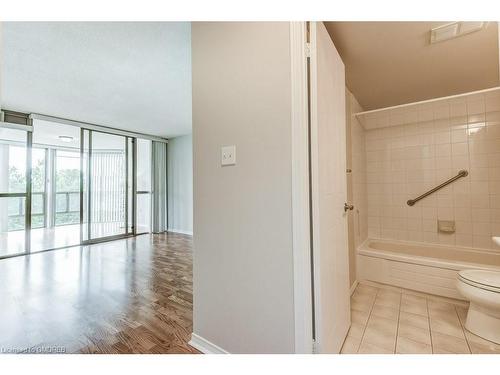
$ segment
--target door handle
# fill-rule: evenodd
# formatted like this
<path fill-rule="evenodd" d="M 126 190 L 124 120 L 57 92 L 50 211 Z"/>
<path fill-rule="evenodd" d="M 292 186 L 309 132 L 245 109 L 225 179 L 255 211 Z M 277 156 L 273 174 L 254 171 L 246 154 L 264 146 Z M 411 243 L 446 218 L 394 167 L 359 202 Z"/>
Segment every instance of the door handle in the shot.
<path fill-rule="evenodd" d="M 344 206 L 344 211 L 347 212 L 349 210 L 353 210 L 354 208 L 354 206 L 347 203 L 345 203 Z"/>

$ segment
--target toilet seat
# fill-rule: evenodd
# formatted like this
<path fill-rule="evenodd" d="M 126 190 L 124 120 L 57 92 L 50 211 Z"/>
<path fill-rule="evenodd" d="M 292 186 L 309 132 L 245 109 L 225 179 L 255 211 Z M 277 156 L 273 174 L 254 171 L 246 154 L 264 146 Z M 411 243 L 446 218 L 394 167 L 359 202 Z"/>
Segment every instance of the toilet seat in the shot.
<path fill-rule="evenodd" d="M 483 270 L 464 270 L 459 272 L 459 280 L 467 284 L 481 289 L 500 294 L 500 272 Z"/>

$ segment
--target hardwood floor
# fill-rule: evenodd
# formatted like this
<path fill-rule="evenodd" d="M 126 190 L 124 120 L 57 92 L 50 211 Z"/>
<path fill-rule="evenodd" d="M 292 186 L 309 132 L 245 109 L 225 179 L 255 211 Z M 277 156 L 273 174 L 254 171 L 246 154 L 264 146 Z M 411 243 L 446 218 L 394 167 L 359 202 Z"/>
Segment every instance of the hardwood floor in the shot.
<path fill-rule="evenodd" d="M 17 352 L 44 353 L 198 353 L 188 343 L 192 329 L 192 240 L 190 236 L 169 233 L 156 235 L 144 235 L 129 239 L 82 247 L 78 247 L 0 260 L 0 353 Z"/>

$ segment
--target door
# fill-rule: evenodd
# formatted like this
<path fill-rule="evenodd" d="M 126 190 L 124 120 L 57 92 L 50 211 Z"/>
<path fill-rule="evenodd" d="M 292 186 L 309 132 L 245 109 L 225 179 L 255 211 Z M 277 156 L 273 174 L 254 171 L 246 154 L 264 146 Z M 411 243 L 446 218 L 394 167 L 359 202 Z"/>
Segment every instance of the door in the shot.
<path fill-rule="evenodd" d="M 30 192 L 31 168 L 31 146 L 32 132 L 26 126 L 14 124 L 2 123 L 0 127 L 0 258 L 21 254 L 29 252 L 30 236 L 31 196 Z"/>
<path fill-rule="evenodd" d="M 344 65 L 325 27 L 322 22 L 312 22 L 310 30 L 311 46 L 311 69 L 310 74 L 311 96 L 311 183 L 313 238 L 314 313 L 316 351 L 320 353 L 339 353 L 350 325 L 350 312 L 347 215 L 343 208 L 347 198 L 346 171 L 345 96 L 345 76 Z"/>
<path fill-rule="evenodd" d="M 81 152 L 83 156 L 82 194 L 81 205 L 83 212 L 81 216 L 82 226 L 82 237 L 84 242 L 97 242 L 103 239 L 122 237 L 132 233 L 133 227 L 129 225 L 130 217 L 129 213 L 132 209 L 129 198 L 130 192 L 130 183 L 132 175 L 130 169 L 130 161 L 132 157 L 132 151 L 130 145 L 129 137 L 84 129 L 82 147 Z"/>
<path fill-rule="evenodd" d="M 80 128 L 55 122 L 41 120 L 36 118 L 31 120 L 33 128 L 31 168 L 32 184 L 32 199 L 31 252 L 36 252 L 78 245 L 80 244 L 80 202 Z"/>

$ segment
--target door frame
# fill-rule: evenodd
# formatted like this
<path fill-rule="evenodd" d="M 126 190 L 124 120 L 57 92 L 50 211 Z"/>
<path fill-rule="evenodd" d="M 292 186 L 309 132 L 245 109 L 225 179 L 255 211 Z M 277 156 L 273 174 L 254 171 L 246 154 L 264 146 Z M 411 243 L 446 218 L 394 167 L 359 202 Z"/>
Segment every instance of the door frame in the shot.
<path fill-rule="evenodd" d="M 320 270 L 314 270 L 314 266 L 317 262 L 317 256 L 315 256 L 313 239 L 317 237 L 313 234 L 318 230 L 313 224 L 318 222 L 318 209 L 313 210 L 314 199 L 313 167 L 318 164 L 318 154 L 314 150 L 312 143 L 318 125 L 316 115 L 312 109 L 316 101 L 317 84 L 313 77 L 315 66 L 311 62 L 311 56 L 316 56 L 316 45 L 315 22 L 290 22 L 291 93 L 292 184 L 292 226 L 293 236 L 292 240 L 293 256 L 294 290 L 294 321 L 295 353 L 318 353 L 317 328 L 321 323 L 314 307 L 318 302 L 315 296 L 316 289 L 314 282 Z"/>
<path fill-rule="evenodd" d="M 309 92 L 313 90 L 309 86 L 309 64 L 311 44 L 309 42 L 309 22 L 290 22 L 291 89 L 291 112 L 292 164 L 292 240 L 294 284 L 294 305 L 295 353 L 309 354 L 314 353 L 314 323 L 313 280 L 312 265 L 313 255 L 312 250 L 310 188 L 310 129 Z"/>
<path fill-rule="evenodd" d="M 80 233 L 80 244 L 85 245 L 93 244 L 136 236 L 137 210 L 136 211 L 137 194 L 136 190 L 137 166 L 136 160 L 137 156 L 137 138 L 124 134 L 119 134 L 105 130 L 92 129 L 87 127 L 81 127 L 80 152 Z M 125 147 L 125 181 L 124 192 L 125 206 L 124 233 L 113 235 L 92 238 L 91 226 L 92 204 L 91 198 L 92 180 L 92 156 L 93 146 L 92 142 L 94 133 L 107 134 L 123 138 Z M 85 139 L 86 133 L 88 142 L 87 163 L 84 163 L 85 147 Z M 84 176 L 87 176 L 87 200 L 85 201 L 84 182 Z M 83 226 L 87 224 L 87 239 L 83 239 Z M 84 213 L 85 203 L 87 212 L 87 223 L 84 222 Z M 129 186 L 132 198 L 129 207 Z M 132 222 L 129 224 L 129 209 Z M 131 162 L 129 165 L 129 157 L 131 157 Z"/>

